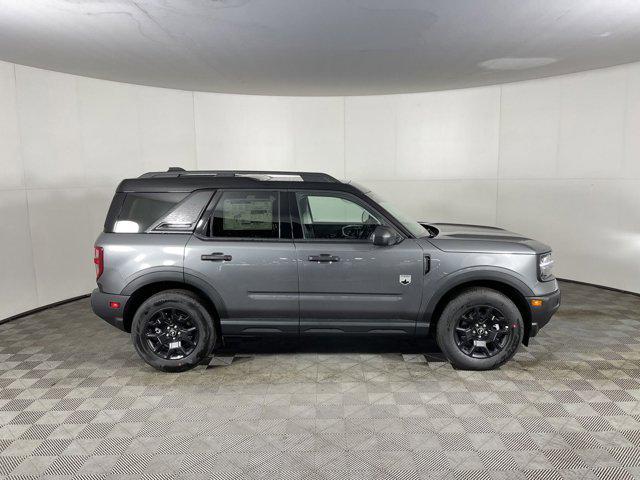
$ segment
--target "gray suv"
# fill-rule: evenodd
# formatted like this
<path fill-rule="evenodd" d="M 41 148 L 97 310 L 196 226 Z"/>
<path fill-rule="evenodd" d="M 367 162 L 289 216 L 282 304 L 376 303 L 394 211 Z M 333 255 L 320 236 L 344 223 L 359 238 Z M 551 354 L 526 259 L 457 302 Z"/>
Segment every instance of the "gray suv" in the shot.
<path fill-rule="evenodd" d="M 187 171 L 172 167 L 166 172 L 154 172 L 120 182 L 110 206 L 102 233 L 95 242 L 95 261 L 98 287 L 91 295 L 92 310 L 107 322 L 131 334 L 135 348 L 145 362 L 162 371 L 183 371 L 204 362 L 226 336 L 384 334 L 435 338 L 446 357 L 457 368 L 479 370 L 495 368 L 506 362 L 546 324 L 560 305 L 560 291 L 551 270 L 553 263 L 549 246 L 499 228 L 470 225 L 421 223 L 410 219 L 365 188 L 321 173 L 224 171 Z"/>

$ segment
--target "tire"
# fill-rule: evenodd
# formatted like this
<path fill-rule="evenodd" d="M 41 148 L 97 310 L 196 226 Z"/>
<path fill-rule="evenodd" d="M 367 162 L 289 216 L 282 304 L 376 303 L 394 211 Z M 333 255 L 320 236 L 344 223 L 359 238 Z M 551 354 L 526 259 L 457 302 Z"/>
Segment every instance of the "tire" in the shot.
<path fill-rule="evenodd" d="M 497 368 L 511 359 L 515 354 L 523 338 L 524 332 L 524 323 L 519 309 L 506 295 L 488 288 L 473 288 L 464 291 L 448 303 L 444 309 L 437 324 L 437 343 L 446 357 L 455 368 L 469 370 L 488 370 Z M 485 320 L 476 322 L 479 317 Z M 498 331 L 494 337 L 494 330 Z M 481 327 L 475 327 L 476 323 Z"/>
<path fill-rule="evenodd" d="M 216 335 L 212 317 L 198 296 L 188 290 L 166 290 L 153 295 L 141 304 L 134 316 L 132 323 L 131 336 L 136 351 L 145 362 L 156 369 L 165 372 L 182 372 L 193 368 L 200 364 L 213 349 Z"/>

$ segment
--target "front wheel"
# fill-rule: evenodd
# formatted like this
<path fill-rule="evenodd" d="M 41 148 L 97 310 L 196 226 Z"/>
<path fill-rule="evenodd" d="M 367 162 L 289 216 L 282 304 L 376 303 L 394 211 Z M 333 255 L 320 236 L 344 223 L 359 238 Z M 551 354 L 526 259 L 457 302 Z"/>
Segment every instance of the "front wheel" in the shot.
<path fill-rule="evenodd" d="M 471 370 L 488 370 L 501 366 L 513 357 L 522 341 L 524 330 L 524 324 L 521 313 L 513 302 L 506 295 L 488 288 L 473 288 L 463 292 L 448 303 L 437 324 L 437 343 L 453 367 Z"/>
<path fill-rule="evenodd" d="M 190 291 L 182 290 L 168 290 L 153 295 L 140 305 L 133 318 L 131 334 L 134 345 L 141 358 L 152 367 L 165 372 L 180 372 L 196 367 L 211 352 L 215 339 L 215 331 L 211 316 L 198 297 Z"/>

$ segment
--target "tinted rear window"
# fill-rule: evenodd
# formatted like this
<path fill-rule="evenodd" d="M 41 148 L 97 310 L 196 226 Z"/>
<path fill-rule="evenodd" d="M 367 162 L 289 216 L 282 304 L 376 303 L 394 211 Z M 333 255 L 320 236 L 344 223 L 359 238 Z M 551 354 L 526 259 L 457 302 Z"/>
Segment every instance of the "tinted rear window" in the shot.
<path fill-rule="evenodd" d="M 114 223 L 113 230 L 114 233 L 136 233 L 143 232 L 170 211 L 174 206 L 187 197 L 188 193 L 180 192 L 164 192 L 162 193 L 128 193 L 123 201 L 121 209 L 117 219 Z"/>

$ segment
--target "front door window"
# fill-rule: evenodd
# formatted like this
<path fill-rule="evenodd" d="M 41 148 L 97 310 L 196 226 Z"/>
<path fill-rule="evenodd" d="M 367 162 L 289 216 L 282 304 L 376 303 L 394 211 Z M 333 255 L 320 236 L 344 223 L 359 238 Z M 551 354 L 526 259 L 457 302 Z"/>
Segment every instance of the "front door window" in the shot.
<path fill-rule="evenodd" d="M 376 214 L 359 204 L 349 199 L 331 194 L 297 192 L 296 197 L 303 233 L 305 239 L 329 240 L 368 240 L 375 228 L 383 223 Z"/>

